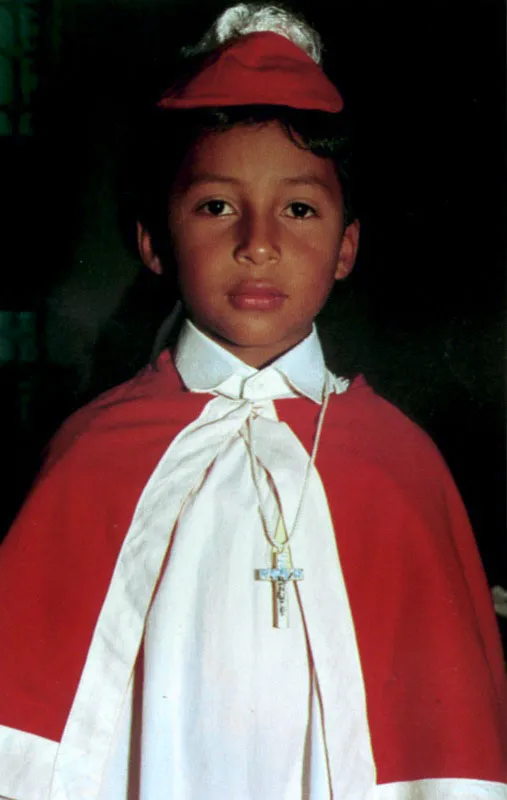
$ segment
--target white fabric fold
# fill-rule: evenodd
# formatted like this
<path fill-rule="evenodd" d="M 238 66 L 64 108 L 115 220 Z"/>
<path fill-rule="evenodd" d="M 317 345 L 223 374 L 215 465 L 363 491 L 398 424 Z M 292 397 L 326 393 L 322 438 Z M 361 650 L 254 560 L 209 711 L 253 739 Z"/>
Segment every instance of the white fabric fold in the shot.
<path fill-rule="evenodd" d="M 453 778 L 451 779 L 429 779 L 392 783 L 380 785 L 371 792 L 371 800 L 507 800 L 507 787 L 501 783 L 478 780 Z"/>
<path fill-rule="evenodd" d="M 119 556 L 108 592 L 98 620 L 87 659 L 60 746 L 54 773 L 51 798 L 77 800 L 97 797 L 110 747 L 124 700 L 144 629 L 145 621 L 177 518 L 189 494 L 197 491 L 211 463 L 239 430 L 250 413 L 253 404 L 243 401 L 232 401 L 218 397 L 209 402 L 200 416 L 177 436 L 157 466 L 142 494 Z M 97 698 L 91 706 L 90 697 Z"/>
<path fill-rule="evenodd" d="M 358 797 L 364 796 L 376 779 L 366 718 L 366 704 L 359 657 L 349 604 L 335 542 L 333 527 L 323 486 L 315 468 L 311 470 L 295 532 L 293 527 L 305 478 L 308 461 L 308 453 L 287 425 L 278 423 L 277 435 L 271 432 L 269 422 L 256 419 L 254 448 L 257 459 L 271 477 L 281 501 L 286 530 L 293 533 L 290 542 L 293 564 L 305 568 L 305 578 L 297 586 L 320 693 L 323 701 L 325 739 L 335 796 L 348 797 L 347 791 L 363 792 Z"/>
<path fill-rule="evenodd" d="M 275 519 L 278 497 L 287 531 L 293 528 L 310 457 L 291 429 L 278 420 L 272 400 L 280 393 L 280 374 L 274 365 L 247 378 L 249 399 L 214 396 L 200 415 L 176 437 L 154 471 L 141 496 L 123 546 L 95 633 L 57 760 L 52 798 L 60 800 L 125 800 L 126 765 L 131 741 L 129 707 L 134 665 L 144 632 L 144 682 L 133 691 L 144 699 L 140 741 L 140 800 L 197 800 L 237 796 L 294 799 L 308 789 L 311 800 L 323 800 L 332 795 L 364 798 L 376 781 L 368 731 L 363 684 L 354 632 L 325 493 L 314 468 L 291 546 L 294 559 L 306 572 L 298 591 L 290 585 L 291 629 L 283 632 L 273 628 L 271 586 L 255 581 L 255 570 L 269 564 L 270 549 L 263 531 L 243 428 L 248 419 L 254 439 L 254 452 L 262 474 L 261 501 L 268 515 Z M 327 373 L 333 391 L 343 391 L 347 384 Z M 312 390 L 322 396 L 322 389 L 314 382 Z M 106 753 L 116 741 L 109 761 Z"/>
<path fill-rule="evenodd" d="M 0 796 L 0 800 L 7 800 L 20 798 L 34 800 L 48 800 L 54 762 L 58 746 L 57 742 L 50 740 L 22 731 L 0 726 L 0 750 L 2 757 L 0 764 L 0 772 L 1 788 L 7 797 Z M 5 765 L 9 765 L 9 771 L 6 770 Z"/>
<path fill-rule="evenodd" d="M 330 778 L 334 797 L 350 791 L 363 798 L 376 781 L 365 710 L 364 692 L 352 621 L 342 578 L 325 493 L 314 469 L 298 527 L 291 544 L 295 561 L 305 568 L 306 577 L 297 590 L 290 586 L 290 631 L 273 629 L 271 587 L 254 580 L 255 568 L 267 565 L 270 550 L 263 533 L 242 426 L 250 418 L 255 454 L 264 478 L 260 495 L 267 511 L 275 517 L 275 504 L 270 487 L 272 481 L 281 500 L 287 530 L 291 531 L 310 457 L 290 428 L 278 421 L 272 402 L 248 402 L 217 397 L 209 402 L 199 419 L 186 428 L 169 450 L 174 465 L 185 463 L 187 472 L 198 476 L 180 514 L 168 561 L 146 628 L 143 695 L 143 732 L 141 736 L 141 800 L 198 800 L 234 796 L 293 799 L 302 796 L 318 800 L 331 797 Z M 258 686 L 243 691 L 242 680 L 249 684 L 257 679 Z M 118 800 L 109 788 L 103 798 Z M 322 717 L 320 695 L 325 709 L 334 709 Z"/>

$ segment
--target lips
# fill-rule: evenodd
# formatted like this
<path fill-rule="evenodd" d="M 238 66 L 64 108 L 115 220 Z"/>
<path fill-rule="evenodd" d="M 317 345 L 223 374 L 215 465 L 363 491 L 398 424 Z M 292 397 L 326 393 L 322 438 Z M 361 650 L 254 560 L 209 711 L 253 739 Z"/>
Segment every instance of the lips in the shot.
<path fill-rule="evenodd" d="M 268 283 L 264 282 L 258 282 L 244 281 L 234 288 L 228 295 L 229 300 L 234 309 L 241 310 L 268 311 L 275 310 L 281 307 L 288 296 L 280 290 Z"/>

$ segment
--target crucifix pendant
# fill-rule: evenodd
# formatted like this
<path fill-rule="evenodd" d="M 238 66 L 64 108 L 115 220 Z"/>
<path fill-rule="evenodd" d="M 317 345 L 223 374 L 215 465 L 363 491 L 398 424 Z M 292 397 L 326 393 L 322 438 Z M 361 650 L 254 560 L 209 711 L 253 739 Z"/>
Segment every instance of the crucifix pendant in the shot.
<path fill-rule="evenodd" d="M 257 580 L 271 581 L 273 586 L 274 627 L 279 628 L 289 628 L 288 603 L 288 597 L 287 586 L 288 582 L 294 582 L 304 579 L 304 570 L 300 568 L 291 568 L 288 551 L 285 549 L 282 551 L 274 551 L 273 558 L 273 567 L 257 570 Z"/>

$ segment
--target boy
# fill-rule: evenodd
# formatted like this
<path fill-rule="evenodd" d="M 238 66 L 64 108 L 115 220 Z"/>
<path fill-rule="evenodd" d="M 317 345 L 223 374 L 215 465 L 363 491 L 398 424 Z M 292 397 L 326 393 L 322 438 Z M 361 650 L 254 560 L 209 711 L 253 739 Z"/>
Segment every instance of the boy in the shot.
<path fill-rule="evenodd" d="M 56 438 L 47 464 L 1 554 L 2 585 L 11 604 L 2 613 L 2 685 L 8 690 L 2 706 L 0 793 L 17 800 L 36 798 L 307 798 L 506 798 L 504 675 L 491 604 L 465 514 L 445 467 L 428 438 L 358 379 L 351 385 L 327 371 L 313 322 L 335 283 L 351 273 L 358 245 L 359 224 L 347 216 L 337 143 L 326 135 L 344 103 L 313 59 L 318 48 L 311 31 L 282 12 L 240 5 L 223 14 L 216 23 L 219 45 L 196 73 L 161 98 L 172 128 L 182 126 L 185 154 L 175 149 L 173 172 L 162 170 L 161 189 L 168 197 L 160 229 L 144 208 L 137 235 L 142 259 L 155 272 L 167 268 L 162 239 L 170 235 L 186 317 L 174 355 L 164 351 L 155 365 L 74 416 Z"/>

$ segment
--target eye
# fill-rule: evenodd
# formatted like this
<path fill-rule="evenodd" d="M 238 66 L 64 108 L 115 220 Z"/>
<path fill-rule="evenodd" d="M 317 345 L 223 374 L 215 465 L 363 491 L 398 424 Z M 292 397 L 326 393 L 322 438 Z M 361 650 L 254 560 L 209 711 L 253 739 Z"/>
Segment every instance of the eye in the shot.
<path fill-rule="evenodd" d="M 287 207 L 286 212 L 289 217 L 297 219 L 304 219 L 316 216 L 317 213 L 315 209 L 306 203 L 302 202 L 291 202 Z"/>
<path fill-rule="evenodd" d="M 211 216 L 218 217 L 231 215 L 235 212 L 230 204 L 223 200 L 219 199 L 213 199 L 199 205 L 196 210 L 201 213 Z"/>

